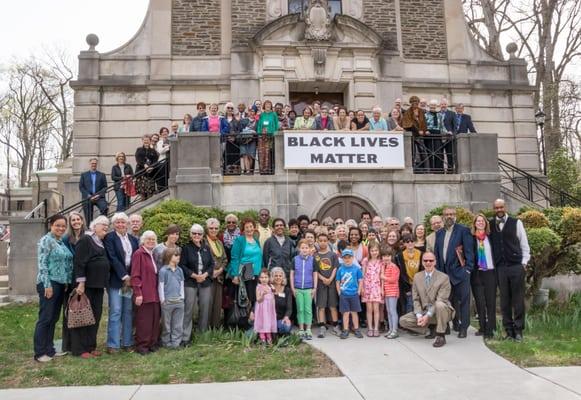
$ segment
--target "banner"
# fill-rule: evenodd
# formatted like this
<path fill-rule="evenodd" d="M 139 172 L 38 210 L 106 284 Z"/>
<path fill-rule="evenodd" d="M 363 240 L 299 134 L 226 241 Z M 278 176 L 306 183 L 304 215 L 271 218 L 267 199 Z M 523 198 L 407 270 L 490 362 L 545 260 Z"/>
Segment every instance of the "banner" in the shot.
<path fill-rule="evenodd" d="M 404 154 L 404 137 L 402 133 L 354 132 L 332 131 L 296 132 L 285 132 L 284 153 L 285 169 L 405 169 Z"/>

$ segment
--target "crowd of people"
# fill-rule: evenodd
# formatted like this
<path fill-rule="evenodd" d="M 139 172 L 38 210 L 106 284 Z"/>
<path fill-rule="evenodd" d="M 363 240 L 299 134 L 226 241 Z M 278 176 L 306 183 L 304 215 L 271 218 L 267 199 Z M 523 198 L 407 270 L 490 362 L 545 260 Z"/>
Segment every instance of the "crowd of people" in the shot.
<path fill-rule="evenodd" d="M 221 113 L 217 104 L 198 103 L 196 117 L 186 113 L 181 123 L 173 122 L 170 129 L 162 127 L 158 133 L 142 135 L 142 145 L 135 150 L 135 169 L 127 162 L 125 152 L 118 152 L 115 157 L 116 162 L 112 167 L 110 176 L 115 185 L 116 211 L 121 212 L 128 208 L 132 197 L 139 195 L 146 198 L 167 188 L 169 175 L 169 163 L 158 165 L 158 161 L 169 158 L 170 138 L 186 132 L 207 132 L 219 134 L 222 140 L 223 170 L 225 174 L 254 175 L 257 163 L 259 174 L 273 174 L 273 138 L 280 130 L 379 131 L 412 132 L 414 137 L 413 154 L 414 171 L 437 173 L 454 172 L 454 134 L 476 132 L 470 115 L 464 113 L 464 104 L 455 104 L 455 113 L 449 109 L 447 99 L 428 101 L 412 95 L 407 109 L 403 108 L 401 98 L 396 99 L 391 110 L 386 115 L 379 106 L 373 108 L 371 117 L 366 116 L 364 110 L 351 111 L 340 105 L 336 105 L 330 108 L 317 101 L 304 108 L 302 115 L 298 117 L 290 105 L 257 100 L 249 108 L 242 102 L 235 108 L 232 102 L 227 103 Z M 90 169 L 81 175 L 79 184 L 86 221 L 92 220 L 95 206 L 102 215 L 108 215 L 108 203 L 106 199 L 107 179 L 105 174 L 97 170 L 98 159 L 90 159 Z M 133 179 L 134 174 L 139 174 L 138 178 Z"/>
<path fill-rule="evenodd" d="M 40 301 L 39 316 L 34 335 L 34 358 L 41 363 L 68 352 L 86 359 L 100 356 L 97 337 L 106 290 L 108 302 L 106 351 L 111 354 L 126 351 L 145 355 L 157 351 L 161 347 L 176 348 L 190 346 L 194 333 L 221 327 L 254 331 L 265 345 L 293 332 L 306 341 L 312 339 L 314 325 L 318 338 L 324 338 L 329 330 L 341 338 L 363 337 L 363 326 L 368 337 L 378 337 L 382 331 L 389 340 L 397 338 L 401 328 L 434 339 L 433 347 L 445 346 L 450 321 L 459 338 L 466 338 L 470 320 L 470 292 L 474 296 L 479 324 L 476 335 L 491 339 L 496 329 L 496 289 L 500 289 L 503 327 L 508 338 L 520 341 L 524 330 L 524 276 L 530 254 L 522 222 L 507 215 L 504 200 L 494 201 L 495 217 L 490 220 L 478 213 L 469 228 L 456 222 L 456 209 L 448 207 L 430 220 L 431 233 L 408 217 L 401 222 L 394 216 L 386 219 L 363 212 L 359 221 L 327 218 L 321 221 L 302 215 L 287 222 L 281 218 L 272 218 L 268 209 L 259 210 L 258 221 L 246 217 L 241 221 L 233 214 L 226 215 L 222 231 L 218 219 L 209 218 L 204 227 L 196 223 L 189 229 L 187 245 L 178 246 L 181 230 L 178 225 L 168 225 L 162 240 L 152 231 L 141 232 L 143 221 L 139 215 L 114 214 L 110 221 L 104 216 L 95 217 L 87 230 L 82 213 L 50 217 L 50 231 L 39 241 L 37 288 Z M 71 329 L 63 317 L 63 352 L 56 353 L 53 342 L 54 333 L 63 308 L 82 297 L 90 303 L 95 323 Z"/>

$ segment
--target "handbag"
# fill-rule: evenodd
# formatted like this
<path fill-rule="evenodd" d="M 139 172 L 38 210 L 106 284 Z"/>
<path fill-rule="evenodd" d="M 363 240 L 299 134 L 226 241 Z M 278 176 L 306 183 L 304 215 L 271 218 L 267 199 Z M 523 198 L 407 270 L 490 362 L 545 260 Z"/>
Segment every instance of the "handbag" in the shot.
<path fill-rule="evenodd" d="M 238 286 L 233 307 L 231 312 L 228 318 L 227 324 L 230 326 L 243 327 L 247 325 L 249 312 L 248 313 L 248 308 L 250 303 L 247 294 L 245 284 L 241 282 Z"/>
<path fill-rule="evenodd" d="M 124 178 L 123 185 L 124 183 L 124 191 L 127 197 L 135 197 L 137 194 L 135 183 L 131 177 L 127 178 Z"/>
<path fill-rule="evenodd" d="M 240 271 L 241 280 L 245 282 L 247 281 L 254 280 L 253 264 L 251 263 L 246 263 L 241 266 L 241 273 Z"/>
<path fill-rule="evenodd" d="M 67 315 L 67 327 L 70 329 L 79 328 L 94 325 L 96 322 L 89 300 L 86 294 L 78 295 L 74 290 L 68 300 Z"/>

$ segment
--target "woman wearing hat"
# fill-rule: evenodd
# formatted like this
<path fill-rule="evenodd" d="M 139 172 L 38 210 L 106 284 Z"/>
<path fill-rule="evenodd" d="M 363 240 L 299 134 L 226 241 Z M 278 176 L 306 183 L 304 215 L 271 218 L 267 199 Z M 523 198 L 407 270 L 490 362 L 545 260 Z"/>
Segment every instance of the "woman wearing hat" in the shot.
<path fill-rule="evenodd" d="M 409 99 L 411 107 L 403 113 L 402 122 L 402 126 L 404 130 L 412 133 L 414 139 L 413 154 L 413 159 L 415 163 L 414 167 L 418 167 L 422 169 L 428 169 L 426 149 L 422 137 L 429 133 L 427 130 L 427 126 L 425 118 L 425 111 L 418 107 L 420 100 L 417 96 L 413 96 Z"/>

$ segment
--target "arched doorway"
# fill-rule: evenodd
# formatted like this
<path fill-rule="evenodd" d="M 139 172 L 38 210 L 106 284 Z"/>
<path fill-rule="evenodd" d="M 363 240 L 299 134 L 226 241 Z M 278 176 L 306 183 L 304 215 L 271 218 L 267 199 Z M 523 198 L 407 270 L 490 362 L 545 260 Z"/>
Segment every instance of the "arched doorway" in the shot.
<path fill-rule="evenodd" d="M 359 222 L 362 211 L 368 211 L 374 216 L 376 213 L 372 206 L 366 201 L 360 198 L 352 196 L 337 196 L 328 201 L 322 206 L 317 214 L 317 218 L 321 221 L 325 218 L 329 216 L 334 219 L 341 218 L 344 220 L 352 218 Z"/>

